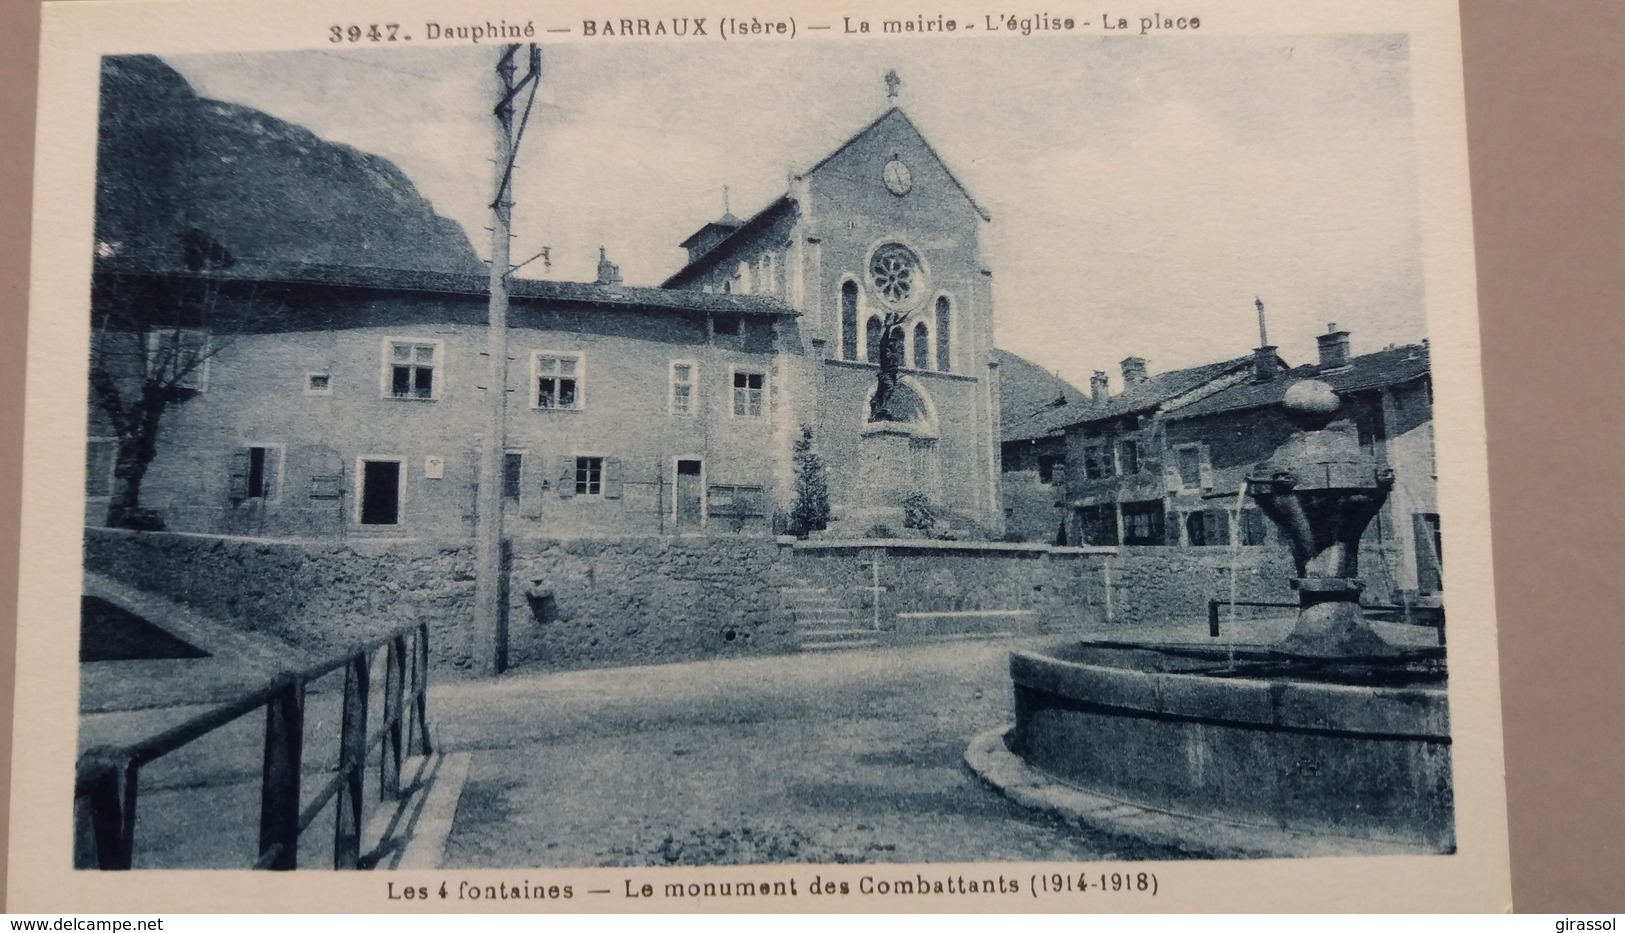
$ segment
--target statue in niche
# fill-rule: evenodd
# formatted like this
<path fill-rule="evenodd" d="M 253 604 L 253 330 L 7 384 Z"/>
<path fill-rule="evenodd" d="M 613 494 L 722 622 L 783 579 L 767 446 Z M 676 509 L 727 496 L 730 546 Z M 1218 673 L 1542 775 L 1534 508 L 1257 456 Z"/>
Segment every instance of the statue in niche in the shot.
<path fill-rule="evenodd" d="M 897 411 L 893 401 L 897 394 L 899 375 L 905 356 L 905 332 L 904 325 L 908 318 L 908 313 L 889 312 L 882 321 L 882 336 L 880 341 L 879 366 L 876 389 L 870 403 L 869 422 L 894 422 L 906 420 L 906 415 Z"/>

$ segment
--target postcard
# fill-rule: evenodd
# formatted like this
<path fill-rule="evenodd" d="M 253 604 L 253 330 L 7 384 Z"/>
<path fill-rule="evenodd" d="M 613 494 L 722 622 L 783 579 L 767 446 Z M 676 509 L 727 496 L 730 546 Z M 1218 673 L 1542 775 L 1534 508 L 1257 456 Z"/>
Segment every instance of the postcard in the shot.
<path fill-rule="evenodd" d="M 18 910 L 571 912 L 1482 911 L 1510 905 L 1487 487 L 1458 25 L 1454 3 L 1192 3 L 1177 9 L 789 4 L 130 2 L 47 3 L 42 44 L 9 889 Z"/>

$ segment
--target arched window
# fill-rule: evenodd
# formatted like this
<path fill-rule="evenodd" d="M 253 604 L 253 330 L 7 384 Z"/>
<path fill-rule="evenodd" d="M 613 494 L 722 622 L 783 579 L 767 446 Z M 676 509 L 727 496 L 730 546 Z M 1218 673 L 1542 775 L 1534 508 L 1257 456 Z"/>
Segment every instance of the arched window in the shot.
<path fill-rule="evenodd" d="M 865 329 L 867 360 L 871 362 L 879 362 L 881 353 L 881 342 L 883 338 L 883 327 L 879 315 L 871 315 L 867 320 Z"/>
<path fill-rule="evenodd" d="M 936 348 L 937 370 L 945 372 L 951 371 L 951 312 L 949 300 L 946 296 L 940 296 L 936 303 L 936 324 L 937 344 Z"/>
<path fill-rule="evenodd" d="M 928 369 L 930 365 L 929 340 L 928 327 L 924 321 L 916 323 L 913 336 L 914 343 L 913 350 L 913 368 L 920 370 Z"/>
<path fill-rule="evenodd" d="M 858 352 L 858 289 L 855 282 L 848 280 L 841 285 L 841 359 L 857 360 Z"/>

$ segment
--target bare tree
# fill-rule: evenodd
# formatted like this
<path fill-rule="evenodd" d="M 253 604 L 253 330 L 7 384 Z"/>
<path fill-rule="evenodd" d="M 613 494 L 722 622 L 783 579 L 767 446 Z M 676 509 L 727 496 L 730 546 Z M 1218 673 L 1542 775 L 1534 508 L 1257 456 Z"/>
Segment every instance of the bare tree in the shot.
<path fill-rule="evenodd" d="M 162 529 L 161 517 L 141 505 L 141 485 L 157 453 L 165 414 L 205 390 L 209 361 L 229 345 L 253 315 L 256 288 L 250 283 L 246 296 L 230 294 L 232 282 L 215 274 L 233 265 L 231 254 L 200 231 L 190 230 L 180 236 L 187 269 L 162 275 L 162 285 L 136 285 L 133 277 L 112 273 L 101 273 L 93 304 L 94 327 L 89 373 L 90 392 L 116 439 L 112 493 L 106 520 L 109 526 L 151 530 Z"/>

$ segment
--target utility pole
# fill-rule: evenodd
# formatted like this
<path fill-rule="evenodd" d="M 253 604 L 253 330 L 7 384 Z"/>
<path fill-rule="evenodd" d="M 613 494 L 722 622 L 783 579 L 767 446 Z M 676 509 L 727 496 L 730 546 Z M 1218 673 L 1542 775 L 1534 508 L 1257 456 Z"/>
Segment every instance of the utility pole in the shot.
<path fill-rule="evenodd" d="M 470 652 L 482 675 L 497 676 L 507 667 L 507 612 L 504 581 L 506 566 L 503 527 L 504 460 L 506 448 L 507 342 L 508 278 L 510 274 L 510 232 L 513 203 L 511 189 L 515 153 L 528 118 L 540 72 L 539 47 L 530 45 L 530 73 L 517 84 L 515 60 L 521 45 L 505 46 L 496 66 L 500 96 L 493 112 L 497 123 L 491 259 L 489 281 L 487 368 L 485 382 L 486 419 L 477 494 L 475 621 Z M 519 126 L 514 127 L 515 98 L 528 83 L 532 93 Z"/>

